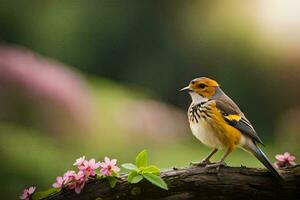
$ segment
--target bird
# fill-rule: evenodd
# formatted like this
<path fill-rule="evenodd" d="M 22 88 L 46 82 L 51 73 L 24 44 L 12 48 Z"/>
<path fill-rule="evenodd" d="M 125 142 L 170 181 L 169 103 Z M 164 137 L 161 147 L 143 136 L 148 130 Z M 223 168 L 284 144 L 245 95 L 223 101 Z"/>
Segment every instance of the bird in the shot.
<path fill-rule="evenodd" d="M 215 168 L 219 171 L 220 167 L 226 165 L 225 160 L 230 153 L 238 147 L 239 147 L 254 155 L 278 180 L 283 180 L 282 176 L 279 173 L 273 166 L 263 151 L 259 148 L 258 144 L 265 145 L 259 137 L 253 126 L 233 100 L 223 92 L 218 82 L 212 79 L 205 77 L 199 77 L 190 81 L 189 85 L 181 89 L 180 91 L 188 92 L 191 97 L 192 101 L 188 109 L 188 118 L 191 130 L 194 136 L 204 144 L 212 149 L 211 153 L 200 162 L 199 165 L 203 165 L 207 168 Z M 218 162 L 214 163 L 210 161 L 211 158 L 217 151 L 222 149 L 226 151 Z"/>

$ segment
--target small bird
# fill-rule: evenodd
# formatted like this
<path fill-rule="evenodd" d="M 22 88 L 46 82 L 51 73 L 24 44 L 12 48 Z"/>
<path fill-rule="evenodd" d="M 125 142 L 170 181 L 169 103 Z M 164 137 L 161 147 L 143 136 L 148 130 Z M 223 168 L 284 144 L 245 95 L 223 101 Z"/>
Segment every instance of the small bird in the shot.
<path fill-rule="evenodd" d="M 249 120 L 245 116 L 244 114 L 234 102 L 234 101 L 223 92 L 217 82 L 209 78 L 201 77 L 192 80 L 187 87 L 182 88 L 181 91 L 187 91 L 190 95 L 192 99 L 192 102 L 188 110 L 188 117 L 191 130 L 194 136 L 204 144 L 212 148 L 212 152 L 207 157 L 202 160 L 200 164 L 205 165 L 207 168 L 216 167 L 218 171 L 220 166 L 225 165 L 225 159 L 236 147 L 240 147 L 251 153 L 267 168 L 279 179 L 282 180 L 280 175 L 272 165 L 266 156 L 256 144 L 263 144 Z M 225 153 L 219 162 L 213 163 L 210 162 L 210 158 L 220 149 L 225 149 Z"/>

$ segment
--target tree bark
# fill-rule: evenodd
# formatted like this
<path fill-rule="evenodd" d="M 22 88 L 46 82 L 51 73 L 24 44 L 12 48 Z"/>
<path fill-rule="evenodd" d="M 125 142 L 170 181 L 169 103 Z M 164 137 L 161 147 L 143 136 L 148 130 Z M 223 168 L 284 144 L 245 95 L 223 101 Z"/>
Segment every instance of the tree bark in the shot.
<path fill-rule="evenodd" d="M 235 199 L 243 200 L 252 199 L 300 199 L 300 165 L 287 169 L 281 170 L 281 173 L 286 181 L 282 183 L 275 179 L 270 172 L 264 169 L 258 169 L 242 167 L 222 167 L 218 173 L 215 169 L 207 169 L 200 167 L 193 166 L 188 168 L 167 170 L 161 173 L 162 178 L 166 181 L 169 187 L 168 191 L 159 188 L 144 180 L 137 184 L 131 184 L 126 181 L 127 175 L 121 176 L 115 188 L 111 188 L 106 180 L 93 180 L 87 183 L 81 194 L 77 194 L 72 190 L 65 189 L 58 193 L 47 198 L 47 200 L 86 200 L 90 200 L 135 199 L 158 199 L 163 200 L 198 199 L 208 199 L 212 200 Z"/>

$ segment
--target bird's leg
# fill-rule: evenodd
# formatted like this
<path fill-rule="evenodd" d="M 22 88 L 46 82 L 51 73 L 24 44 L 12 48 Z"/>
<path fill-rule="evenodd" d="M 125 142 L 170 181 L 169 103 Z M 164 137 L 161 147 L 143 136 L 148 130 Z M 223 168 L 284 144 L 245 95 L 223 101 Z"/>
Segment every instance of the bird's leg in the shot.
<path fill-rule="evenodd" d="M 223 156 L 219 162 L 213 164 L 209 164 L 204 167 L 209 168 L 216 168 L 217 170 L 218 172 L 220 167 L 221 166 L 226 166 L 226 163 L 224 162 L 226 158 L 230 153 L 232 150 L 232 148 L 228 148 L 226 152 Z"/>
<path fill-rule="evenodd" d="M 199 164 L 205 165 L 210 164 L 211 164 L 210 159 L 218 150 L 219 149 L 215 148 L 209 153 L 209 155 L 202 160 Z"/>
<path fill-rule="evenodd" d="M 193 165 L 202 166 L 206 166 L 207 164 L 211 164 L 210 159 L 218 150 L 219 149 L 215 148 L 209 153 L 209 155 L 203 159 L 200 163 L 190 163 Z"/>

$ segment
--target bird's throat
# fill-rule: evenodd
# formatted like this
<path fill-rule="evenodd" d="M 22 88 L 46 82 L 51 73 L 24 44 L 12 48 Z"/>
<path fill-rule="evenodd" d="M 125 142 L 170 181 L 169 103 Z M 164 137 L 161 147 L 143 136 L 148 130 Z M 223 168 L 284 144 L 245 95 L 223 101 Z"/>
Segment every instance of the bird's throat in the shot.
<path fill-rule="evenodd" d="M 202 102 L 207 102 L 208 100 L 208 98 L 202 96 L 195 92 L 189 92 L 190 95 L 192 99 L 192 103 L 195 104 L 204 103 Z"/>

